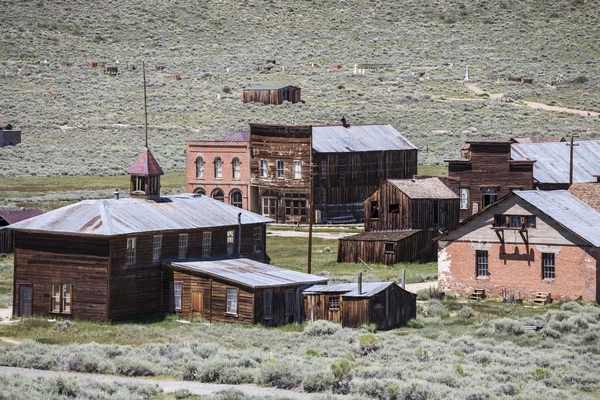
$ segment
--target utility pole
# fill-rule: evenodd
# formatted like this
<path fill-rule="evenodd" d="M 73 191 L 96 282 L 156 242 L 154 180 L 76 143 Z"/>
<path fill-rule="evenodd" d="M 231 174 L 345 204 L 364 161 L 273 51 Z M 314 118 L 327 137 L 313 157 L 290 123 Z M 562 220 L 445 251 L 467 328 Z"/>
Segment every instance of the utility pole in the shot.
<path fill-rule="evenodd" d="M 307 273 L 311 275 L 312 267 L 312 235 L 314 219 L 313 182 L 314 170 L 312 150 L 313 149 L 312 134 L 311 132 L 310 141 L 310 145 L 309 152 L 310 150 L 309 165 L 309 195 L 308 204 L 309 208 L 308 212 L 309 226 L 308 249 L 307 269 Z M 311 131 L 312 133 L 312 126 Z"/>
<path fill-rule="evenodd" d="M 144 100 L 144 107 L 145 129 L 145 147 L 148 148 L 148 126 L 147 105 L 146 84 L 145 64 L 144 60 L 142 64 L 143 68 L 143 78 Z"/>
<path fill-rule="evenodd" d="M 578 137 L 581 135 L 576 135 L 572 133 L 570 135 L 570 145 L 568 142 L 566 146 L 570 146 L 570 159 L 569 180 L 569 188 L 573 183 L 573 173 L 574 161 L 573 163 L 574 155 L 574 146 L 578 146 L 578 144 L 574 144 L 574 137 Z"/>

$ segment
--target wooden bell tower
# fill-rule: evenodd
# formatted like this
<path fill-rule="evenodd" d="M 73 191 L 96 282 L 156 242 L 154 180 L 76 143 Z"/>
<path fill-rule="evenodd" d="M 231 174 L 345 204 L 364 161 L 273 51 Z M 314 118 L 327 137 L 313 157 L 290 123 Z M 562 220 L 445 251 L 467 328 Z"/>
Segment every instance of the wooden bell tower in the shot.
<path fill-rule="evenodd" d="M 127 172 L 130 176 L 130 197 L 145 198 L 151 200 L 157 200 L 160 196 L 160 176 L 164 174 L 162 169 L 148 148 L 146 146 L 134 163 L 128 168 Z"/>

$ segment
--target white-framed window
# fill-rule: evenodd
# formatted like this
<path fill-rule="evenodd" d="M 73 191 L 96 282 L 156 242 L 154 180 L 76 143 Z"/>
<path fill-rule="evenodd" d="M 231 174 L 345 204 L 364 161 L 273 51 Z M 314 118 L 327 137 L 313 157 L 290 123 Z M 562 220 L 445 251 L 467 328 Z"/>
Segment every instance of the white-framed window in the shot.
<path fill-rule="evenodd" d="M 329 296 L 329 310 L 339 310 L 340 308 L 340 296 Z"/>
<path fill-rule="evenodd" d="M 285 176 L 284 165 L 284 161 L 282 160 L 277 160 L 276 164 L 277 168 L 277 173 L 276 175 L 278 179 L 283 179 Z"/>
<path fill-rule="evenodd" d="M 460 188 L 460 209 L 468 209 L 469 207 L 469 193 L 470 189 L 468 188 Z"/>
<path fill-rule="evenodd" d="M 153 261 L 157 261 L 160 260 L 161 256 L 162 242 L 162 235 L 157 235 L 153 236 Z"/>
<path fill-rule="evenodd" d="M 234 254 L 235 236 L 235 230 L 228 230 L 227 233 L 227 254 L 230 255 Z"/>
<path fill-rule="evenodd" d="M 263 319 L 271 319 L 272 317 L 272 311 L 273 293 L 272 289 L 267 289 L 263 292 L 264 294 L 264 300 L 263 302 L 264 306 L 263 315 Z"/>
<path fill-rule="evenodd" d="M 136 260 L 136 239 L 135 237 L 134 237 L 127 238 L 126 261 L 126 264 L 130 265 L 131 264 L 135 264 Z"/>
<path fill-rule="evenodd" d="M 294 179 L 300 179 L 302 178 L 302 174 L 301 161 L 294 161 Z"/>
<path fill-rule="evenodd" d="M 72 288 L 70 283 L 52 283 L 52 296 L 51 313 L 58 313 L 71 314 L 71 300 Z"/>
<path fill-rule="evenodd" d="M 286 289 L 285 294 L 285 314 L 288 315 L 293 315 L 294 313 L 294 290 L 292 289 Z"/>
<path fill-rule="evenodd" d="M 326 160 L 322 160 L 320 164 L 320 179 L 322 180 L 326 180 L 327 172 L 327 162 Z"/>
<path fill-rule="evenodd" d="M 262 252 L 263 250 L 263 242 L 262 227 L 255 227 L 254 230 L 254 252 Z"/>
<path fill-rule="evenodd" d="M 238 289 L 236 288 L 227 288 L 226 291 L 226 296 L 227 302 L 226 309 L 226 313 L 229 314 L 237 315 L 238 311 Z"/>
<path fill-rule="evenodd" d="M 174 306 L 175 310 L 181 310 L 182 308 L 182 295 L 183 283 L 181 282 L 174 282 L 173 285 L 173 294 Z"/>
<path fill-rule="evenodd" d="M 476 250 L 476 269 L 477 277 L 488 277 L 489 275 L 488 264 L 488 251 L 486 250 Z"/>
<path fill-rule="evenodd" d="M 203 232 L 202 247 L 202 253 L 204 257 L 209 257 L 211 254 L 211 250 L 212 232 L 208 231 L 209 232 Z"/>
<path fill-rule="evenodd" d="M 240 158 L 235 157 L 234 159 L 233 157 L 232 163 L 233 179 L 235 180 L 239 180 L 241 177 L 241 163 L 239 159 Z"/>
<path fill-rule="evenodd" d="M 237 207 L 239 208 L 243 208 L 243 196 L 240 190 L 235 190 L 231 192 L 230 197 L 230 201 L 232 205 Z"/>
<path fill-rule="evenodd" d="M 204 170 L 205 166 L 204 165 L 204 160 L 202 156 L 198 156 L 196 159 L 196 178 L 199 179 L 203 179 L 204 177 Z"/>
<path fill-rule="evenodd" d="M 543 279 L 555 280 L 555 253 L 542 253 L 542 275 Z"/>
<path fill-rule="evenodd" d="M 223 202 L 224 202 L 224 192 L 220 189 L 215 189 L 212 194 L 213 199 Z"/>
<path fill-rule="evenodd" d="M 179 234 L 178 249 L 178 259 L 183 259 L 187 258 L 188 244 L 188 235 L 189 234 L 185 233 L 183 234 Z"/>
<path fill-rule="evenodd" d="M 262 178 L 266 178 L 267 176 L 267 160 L 265 159 L 261 159 L 259 162 L 259 176 Z"/>
<path fill-rule="evenodd" d="M 214 177 L 217 179 L 221 179 L 222 177 L 222 160 L 220 157 L 216 157 L 214 161 Z"/>

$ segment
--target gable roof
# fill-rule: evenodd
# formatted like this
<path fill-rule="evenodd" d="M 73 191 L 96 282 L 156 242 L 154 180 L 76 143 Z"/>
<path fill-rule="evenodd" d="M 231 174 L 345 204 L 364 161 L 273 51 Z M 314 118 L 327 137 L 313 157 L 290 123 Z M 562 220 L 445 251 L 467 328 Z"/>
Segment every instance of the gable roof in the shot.
<path fill-rule="evenodd" d="M 358 283 L 349 283 L 330 285 L 315 285 L 308 288 L 303 291 L 304 294 L 338 293 L 343 293 L 342 297 L 370 297 L 386 289 L 391 286 L 397 284 L 394 282 L 362 282 L 362 289 L 361 293 L 358 293 Z"/>
<path fill-rule="evenodd" d="M 393 150 L 418 150 L 418 148 L 399 132 L 389 125 L 352 125 L 347 128 L 341 125 L 327 126 L 313 126 L 312 131 L 312 138 L 313 150 L 322 153 L 338 153 Z"/>
<path fill-rule="evenodd" d="M 19 230 L 106 236 L 158 231 L 181 230 L 226 226 L 237 226 L 240 212 L 243 225 L 273 222 L 273 220 L 254 213 L 213 199 L 205 195 L 193 194 L 183 194 L 163 197 L 156 201 L 137 198 L 94 200 L 86 200 L 54 210 L 36 217 L 11 225 L 11 229 Z"/>
<path fill-rule="evenodd" d="M 144 148 L 134 163 L 128 168 L 127 173 L 131 175 L 141 175 L 145 176 L 152 175 L 163 175 L 164 173 L 162 169 L 148 148 Z"/>
<path fill-rule="evenodd" d="M 388 179 L 388 182 L 395 186 L 410 198 L 415 199 L 458 199 L 458 196 L 438 178 L 425 178 L 423 179 Z"/>
<path fill-rule="evenodd" d="M 512 144 L 511 158 L 514 160 L 537 160 L 533 167 L 533 173 L 534 181 L 538 183 L 569 183 L 570 147 L 568 143 L 562 142 L 551 142 L 549 143 L 516 143 Z M 594 175 L 600 174 L 600 141 L 592 141 L 578 141 L 574 147 L 574 154 L 573 161 L 574 165 L 573 176 L 573 182 L 596 182 Z"/>
<path fill-rule="evenodd" d="M 43 214 L 45 212 L 40 208 L 32 208 L 34 209 L 12 210 L 0 210 L 0 219 L 4 219 L 9 225 Z"/>
<path fill-rule="evenodd" d="M 181 262 L 171 262 L 173 267 L 191 270 L 200 272 L 229 281 L 253 288 L 261 288 L 321 283 L 327 282 L 327 278 L 282 268 L 245 258 L 237 259 L 214 260 Z"/>
<path fill-rule="evenodd" d="M 238 132 L 235 132 L 226 136 L 221 139 L 220 140 L 220 141 L 229 142 L 248 142 L 250 139 L 250 131 L 242 131 Z"/>

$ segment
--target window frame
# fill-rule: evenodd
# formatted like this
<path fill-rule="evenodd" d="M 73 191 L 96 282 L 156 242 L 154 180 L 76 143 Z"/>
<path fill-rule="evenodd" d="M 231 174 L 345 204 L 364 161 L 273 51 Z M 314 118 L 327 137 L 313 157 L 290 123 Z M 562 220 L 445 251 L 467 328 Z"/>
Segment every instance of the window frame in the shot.
<path fill-rule="evenodd" d="M 551 281 L 555 280 L 556 274 L 556 253 L 542 253 L 542 279 L 546 281 Z"/>
<path fill-rule="evenodd" d="M 240 180 L 241 178 L 241 162 L 239 158 L 235 156 L 232 160 L 232 179 L 236 180 Z"/>
<path fill-rule="evenodd" d="M 333 311 L 338 311 L 340 310 L 341 300 L 341 296 L 337 295 L 331 295 L 329 296 L 328 297 L 328 310 Z"/>
<path fill-rule="evenodd" d="M 225 202 L 225 194 L 223 190 L 219 188 L 218 188 L 214 190 L 213 191 L 211 197 L 215 200 L 222 202 Z"/>
<path fill-rule="evenodd" d="M 300 160 L 294 160 L 293 163 L 294 166 L 293 179 L 297 180 L 302 179 L 302 164 Z"/>
<path fill-rule="evenodd" d="M 487 188 L 482 188 L 482 209 L 487 207 L 492 204 L 493 204 L 497 201 L 498 197 L 498 192 L 497 188 L 493 187 L 489 187 Z"/>
<path fill-rule="evenodd" d="M 227 230 L 226 242 L 227 244 L 227 254 L 232 256 L 235 252 L 235 230 Z"/>
<path fill-rule="evenodd" d="M 173 298 L 173 308 L 175 311 L 179 311 L 183 310 L 183 282 L 181 281 L 174 281 L 172 286 Z M 179 287 L 179 292 L 178 294 L 177 287 Z M 179 308 L 178 305 L 178 299 L 179 301 Z"/>
<path fill-rule="evenodd" d="M 283 160 L 277 160 L 276 163 L 276 178 L 279 179 L 284 179 L 285 177 L 285 165 Z"/>
<path fill-rule="evenodd" d="M 178 237 L 178 259 L 185 259 L 187 258 L 189 243 L 189 234 L 187 233 L 180 233 Z"/>
<path fill-rule="evenodd" d="M 231 205 L 232 205 L 239 208 L 243 208 L 243 195 L 241 191 L 237 189 L 234 189 L 230 194 L 230 201 Z M 239 195 L 239 201 L 234 198 Z"/>
<path fill-rule="evenodd" d="M 68 315 L 72 314 L 73 296 L 73 287 L 72 283 L 68 282 L 53 282 L 51 285 L 50 313 L 55 314 L 63 314 Z M 56 290 L 58 286 L 58 291 Z"/>
<path fill-rule="evenodd" d="M 222 179 L 223 177 L 223 162 L 221 157 L 217 156 L 214 160 L 214 178 L 217 179 Z"/>
<path fill-rule="evenodd" d="M 460 206 L 459 209 L 462 210 L 469 210 L 469 206 L 470 188 L 460 188 L 459 190 L 460 198 L 459 202 Z"/>
<path fill-rule="evenodd" d="M 212 244 L 212 231 L 204 231 L 202 235 L 202 256 L 205 257 L 209 257 L 211 256 Z"/>
<path fill-rule="evenodd" d="M 135 265 L 136 263 L 136 256 L 137 238 L 135 237 L 127 237 L 126 252 L 126 265 Z"/>
<path fill-rule="evenodd" d="M 198 156 L 197 156 L 195 161 L 196 165 L 196 179 L 204 179 L 205 177 L 205 165 L 204 158 L 200 155 Z"/>
<path fill-rule="evenodd" d="M 384 242 L 384 253 L 389 254 L 394 254 L 395 252 L 395 242 Z M 390 248 L 391 245 L 391 250 Z"/>
<path fill-rule="evenodd" d="M 153 238 L 153 253 L 152 260 L 156 262 L 156 261 L 160 261 L 161 257 L 162 249 L 162 235 L 154 235 Z"/>
<path fill-rule="evenodd" d="M 370 201 L 370 211 L 369 213 L 370 219 L 379 219 L 379 202 L 377 201 Z"/>
<path fill-rule="evenodd" d="M 490 274 L 489 273 L 489 254 L 488 250 L 476 250 L 475 258 L 476 264 L 476 279 L 489 279 Z M 484 271 L 486 273 L 480 273 Z"/>
<path fill-rule="evenodd" d="M 262 253 L 264 248 L 263 241 L 262 227 L 254 227 L 253 234 L 253 245 L 254 253 Z"/>
<path fill-rule="evenodd" d="M 238 317 L 239 305 L 239 288 L 231 287 L 226 287 L 226 305 L 225 314 Z M 235 311 L 230 307 L 235 303 Z M 230 293 L 232 297 L 230 300 Z M 232 295 L 235 294 L 235 296 Z"/>
<path fill-rule="evenodd" d="M 260 159 L 259 162 L 259 177 L 262 178 L 267 178 L 268 176 L 268 166 L 267 159 Z"/>

